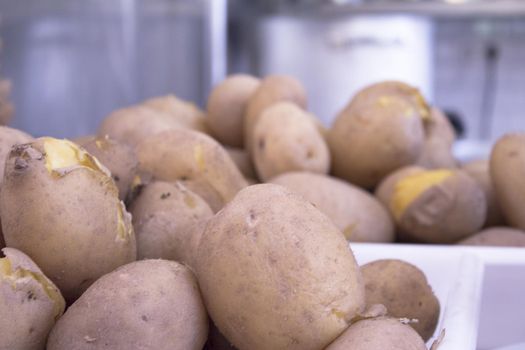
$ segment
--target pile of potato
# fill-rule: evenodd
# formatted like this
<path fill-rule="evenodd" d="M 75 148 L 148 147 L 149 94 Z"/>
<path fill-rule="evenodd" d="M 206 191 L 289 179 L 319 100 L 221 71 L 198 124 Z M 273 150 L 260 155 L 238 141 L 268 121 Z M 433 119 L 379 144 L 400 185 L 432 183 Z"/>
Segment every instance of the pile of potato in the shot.
<path fill-rule="evenodd" d="M 490 159 L 459 165 L 450 151 L 456 136 L 446 117 L 437 109 L 430 107 L 416 89 L 399 82 L 380 82 L 359 92 L 337 117 L 331 129 L 326 129 L 307 109 L 307 96 L 300 82 L 288 76 L 274 75 L 260 79 L 245 75 L 231 75 L 210 93 L 206 111 L 174 96 L 157 97 L 116 111 L 105 118 L 96 134 L 72 140 L 33 136 L 8 127 L 0 127 L 0 249 L 0 302 L 0 349 L 210 349 L 249 349 L 354 350 L 427 349 L 425 342 L 437 335 L 440 305 L 422 270 L 402 260 L 380 260 L 359 267 L 347 242 L 406 242 L 525 246 L 525 213 L 520 204 L 525 186 L 525 134 L 507 135 L 497 142 Z"/>

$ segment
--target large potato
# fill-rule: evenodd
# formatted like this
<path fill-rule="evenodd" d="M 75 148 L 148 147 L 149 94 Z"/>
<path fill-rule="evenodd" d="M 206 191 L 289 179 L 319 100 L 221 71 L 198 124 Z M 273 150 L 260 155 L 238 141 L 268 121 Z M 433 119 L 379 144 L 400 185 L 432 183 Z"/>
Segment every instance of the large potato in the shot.
<path fill-rule="evenodd" d="M 291 172 L 279 176 L 270 180 L 270 182 L 283 186 L 300 195 L 313 204 L 333 221 L 349 241 L 364 242 L 392 242 L 394 238 L 394 225 L 386 208 L 370 194 L 359 188 L 336 178 L 323 175 L 304 172 Z"/>
<path fill-rule="evenodd" d="M 244 118 L 248 101 L 260 84 L 259 78 L 244 74 L 236 74 L 228 77 L 214 88 L 210 94 L 207 104 L 207 110 L 208 114 L 207 119 L 209 126 L 212 131 L 215 138 L 223 144 L 237 148 L 244 148 L 244 138 L 243 134 Z"/>
<path fill-rule="evenodd" d="M 170 182 L 181 181 L 191 190 L 206 200 L 214 211 L 218 211 L 222 206 L 233 198 L 238 191 L 247 185 L 242 175 L 224 149 L 217 142 L 207 135 L 190 130 L 178 129 L 161 133 L 150 137 L 143 141 L 137 148 L 137 152 L 141 170 L 150 173 L 157 180 Z"/>
<path fill-rule="evenodd" d="M 11 350 L 32 350 L 45 349 L 46 339 L 57 319 L 63 314 L 65 307 L 65 302 L 57 287 L 46 277 L 35 263 L 26 255 L 20 251 L 12 248 L 5 248 L 1 251 L 6 255 L 0 261 L 0 349 Z"/>
<path fill-rule="evenodd" d="M 426 277 L 422 271 L 412 264 L 400 260 L 391 259 L 379 260 L 361 266 L 361 271 L 363 275 L 365 283 L 365 291 L 367 307 L 376 304 L 382 304 L 387 308 L 389 317 L 415 319 L 419 322 L 410 324 L 419 334 L 426 341 L 431 338 L 435 331 L 439 319 L 440 311 L 440 306 L 439 301 L 433 292 L 431 287 L 428 283 Z"/>
<path fill-rule="evenodd" d="M 331 221 L 312 205 L 283 187 L 271 184 L 251 186 L 239 192 L 235 199 L 209 221 L 198 245 L 195 269 L 207 309 L 218 328 L 237 348 L 244 350 L 273 349 L 322 349 L 340 334 L 364 307 L 364 289 L 359 269 L 344 237 Z"/>
<path fill-rule="evenodd" d="M 131 222 L 131 218 L 118 198 L 118 191 L 106 168 L 90 155 L 70 141 L 50 138 L 40 138 L 31 143 L 15 146 L 8 157 L 0 201 L 0 212 L 5 241 L 8 246 L 22 250 L 31 257 L 51 280 L 60 288 L 66 300 L 73 301 L 99 277 L 121 265 L 135 260 L 136 256 L 135 238 Z"/>
<path fill-rule="evenodd" d="M 99 279 L 70 307 L 52 330 L 47 345 L 47 350 L 57 350 L 110 349 L 119 350 L 138 349 L 201 350 L 206 340 L 208 328 L 208 320 L 194 276 L 188 268 L 178 263 L 164 260 L 145 260 L 123 266 Z"/>
<path fill-rule="evenodd" d="M 325 174 L 330 170 L 330 155 L 325 141 L 314 124 L 306 113 L 294 104 L 289 102 L 279 102 L 264 110 L 260 116 L 253 132 L 252 145 L 251 149 L 256 170 L 259 178 L 265 181 L 280 174 L 291 171 L 307 171 Z"/>
<path fill-rule="evenodd" d="M 191 253 L 189 245 L 195 225 L 213 216 L 213 212 L 205 201 L 197 195 L 186 188 L 180 183 L 159 182 L 151 182 L 143 188 L 137 198 L 134 199 L 130 208 L 137 241 L 137 253 L 139 259 L 150 258 L 159 258 L 184 262 L 188 262 Z"/>
<path fill-rule="evenodd" d="M 438 109 L 434 107 L 431 110 L 430 116 L 424 125 L 426 133 L 422 152 L 417 163 L 420 165 L 429 169 L 446 168 L 454 168 L 457 166 L 457 162 L 454 157 L 452 151 L 453 142 L 455 141 L 455 133 L 451 124 L 445 115 Z"/>
<path fill-rule="evenodd" d="M 385 82 L 372 85 L 358 93 L 349 104 L 337 117 L 328 134 L 328 139 L 332 157 L 332 171 L 334 175 L 362 187 L 373 188 L 387 175 L 398 168 L 416 163 L 421 154 L 421 150 L 424 144 L 424 120 L 429 118 L 430 112 L 424 100 L 416 89 L 400 82 Z"/>
<path fill-rule="evenodd" d="M 461 245 L 486 246 L 518 247 L 525 247 L 525 231 L 515 229 L 506 227 L 493 227 L 484 230 L 457 243 Z"/>
<path fill-rule="evenodd" d="M 499 139 L 492 150 L 490 158 L 490 174 L 495 190 L 498 202 L 503 213 L 504 218 L 509 225 L 525 231 L 525 207 L 523 204 L 523 198 L 525 198 L 525 133 L 509 134 Z"/>

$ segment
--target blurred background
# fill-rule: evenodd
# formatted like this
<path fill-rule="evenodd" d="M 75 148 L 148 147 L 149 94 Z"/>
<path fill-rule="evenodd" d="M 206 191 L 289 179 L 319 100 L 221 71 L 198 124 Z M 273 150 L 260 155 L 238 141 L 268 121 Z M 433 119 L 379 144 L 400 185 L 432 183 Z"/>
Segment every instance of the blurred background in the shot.
<path fill-rule="evenodd" d="M 244 72 L 260 76 L 272 73 L 289 73 L 302 81 L 309 93 L 309 109 L 328 126 L 356 91 L 373 82 L 388 79 L 402 80 L 419 87 L 431 103 L 445 110 L 463 132 L 463 141 L 457 145 L 457 153 L 487 150 L 495 139 L 506 132 L 525 128 L 525 1 L 515 0 L 186 0 L 0 0 L 0 74 L 11 81 L 11 98 L 16 110 L 11 125 L 38 136 L 48 134 L 63 137 L 72 137 L 92 133 L 103 118 L 112 110 L 139 102 L 149 97 L 171 93 L 204 107 L 210 88 L 230 73 Z"/>

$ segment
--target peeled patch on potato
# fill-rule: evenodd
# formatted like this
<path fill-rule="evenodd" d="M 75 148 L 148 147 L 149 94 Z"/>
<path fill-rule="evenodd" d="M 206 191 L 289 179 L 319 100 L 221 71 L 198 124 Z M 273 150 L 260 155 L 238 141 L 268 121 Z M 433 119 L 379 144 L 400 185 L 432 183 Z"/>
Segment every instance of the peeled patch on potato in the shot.
<path fill-rule="evenodd" d="M 440 313 L 440 306 L 439 301 L 433 292 L 423 272 L 415 266 L 407 262 L 393 259 L 373 261 L 360 267 L 364 278 L 367 307 L 378 303 L 384 305 L 387 309 L 389 317 L 413 319 L 418 321 L 410 324 L 426 342 L 435 332 Z"/>
<path fill-rule="evenodd" d="M 45 276 L 37 265 L 26 255 L 17 249 L 5 247 L 2 251 L 6 256 L 0 259 L 0 332 L 0 349 L 18 350 L 29 349 L 44 349 L 48 334 L 55 323 L 63 313 L 65 308 L 65 302 L 58 288 Z"/>
<path fill-rule="evenodd" d="M 135 237 L 130 217 L 123 204 L 118 198 L 118 191 L 106 168 L 101 165 L 98 160 L 72 142 L 45 137 L 28 144 L 14 146 L 6 163 L 6 171 L 0 199 L 0 212 L 4 237 L 7 245 L 21 250 L 31 256 L 44 272 L 60 289 L 68 301 L 74 300 L 99 277 L 121 265 L 136 260 Z"/>
<path fill-rule="evenodd" d="M 198 285 L 191 271 L 186 267 L 178 263 L 164 260 L 144 260 L 123 266 L 99 279 L 70 307 L 52 330 L 47 343 L 47 350 L 120 349 L 191 350 L 201 350 L 206 340 L 208 329 L 208 318 L 200 296 Z"/>
<path fill-rule="evenodd" d="M 359 188 L 341 180 L 324 175 L 305 172 L 289 172 L 272 179 L 269 182 L 283 186 L 296 193 L 315 205 L 319 210 L 329 217 L 349 241 L 360 242 L 394 242 L 394 225 L 386 208 L 370 194 Z"/>
<path fill-rule="evenodd" d="M 330 154 L 324 139 L 306 113 L 294 104 L 287 102 L 281 102 L 273 105 L 262 112 L 254 129 L 251 149 L 256 170 L 260 179 L 265 181 L 282 173 L 293 171 L 307 171 L 324 174 L 328 173 L 330 166 Z"/>
<path fill-rule="evenodd" d="M 345 238 L 329 219 L 312 205 L 283 187 L 271 184 L 251 186 L 239 192 L 234 199 L 208 222 L 198 245 L 195 270 L 207 309 L 220 331 L 239 349 L 299 349 L 304 350 L 322 349 L 340 334 L 364 307 L 364 288 L 359 269 Z"/>
<path fill-rule="evenodd" d="M 492 227 L 477 233 L 457 243 L 461 245 L 484 246 L 518 247 L 525 247 L 525 231 L 520 230 L 507 227 Z"/>

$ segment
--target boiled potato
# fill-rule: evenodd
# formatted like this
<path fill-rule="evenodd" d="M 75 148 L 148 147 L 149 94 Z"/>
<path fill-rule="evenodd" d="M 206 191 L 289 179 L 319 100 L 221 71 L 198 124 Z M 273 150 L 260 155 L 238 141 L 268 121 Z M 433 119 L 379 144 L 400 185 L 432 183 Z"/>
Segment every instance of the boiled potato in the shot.
<path fill-rule="evenodd" d="M 332 222 L 312 205 L 283 187 L 271 184 L 252 185 L 239 192 L 235 198 L 209 221 L 198 244 L 195 265 L 195 270 L 207 309 L 221 333 L 239 349 L 297 349 L 306 350 L 323 348 L 344 331 L 351 321 L 364 308 L 364 289 L 359 269 L 344 237 Z"/>
<path fill-rule="evenodd" d="M 271 179 L 270 182 L 283 186 L 300 195 L 313 204 L 322 212 L 330 218 L 349 241 L 364 242 L 392 242 L 394 238 L 394 225 L 386 208 L 370 194 L 359 188 L 343 181 L 329 176 L 304 172 L 290 172 Z"/>
<path fill-rule="evenodd" d="M 491 178 L 488 160 L 478 160 L 464 164 L 461 168 L 479 184 L 485 195 L 487 202 L 487 214 L 484 227 L 503 225 L 505 223 L 498 200 L 495 193 L 494 185 Z"/>
<path fill-rule="evenodd" d="M 42 270 L 60 289 L 66 300 L 73 301 L 99 277 L 121 265 L 135 260 L 136 256 L 135 238 L 130 216 L 126 211 L 123 204 L 118 198 L 118 191 L 106 168 L 101 165 L 96 159 L 72 142 L 45 137 L 28 144 L 15 146 L 8 157 L 0 201 L 0 212 L 5 241 L 8 246 L 22 250 L 32 258 Z"/>
<path fill-rule="evenodd" d="M 208 99 L 207 106 L 207 110 L 208 114 L 207 119 L 209 126 L 212 131 L 215 138 L 222 144 L 237 148 L 244 148 L 244 138 L 243 133 L 244 117 L 248 101 L 260 84 L 259 78 L 244 74 L 236 74 L 228 77 L 213 89 Z"/>
<path fill-rule="evenodd" d="M 152 174 L 155 180 L 172 182 L 181 181 L 191 190 L 206 200 L 214 212 L 220 210 L 224 204 L 230 201 L 238 191 L 247 185 L 242 175 L 224 149 L 217 142 L 207 135 L 186 129 L 178 129 L 161 133 L 145 139 L 136 149 L 141 170 Z"/>
<path fill-rule="evenodd" d="M 419 322 L 410 324 L 425 341 L 431 338 L 435 331 L 439 319 L 440 311 L 439 301 L 433 292 L 423 272 L 415 266 L 407 262 L 393 259 L 376 260 L 360 267 L 365 283 L 366 305 L 381 304 L 387 308 L 389 317 L 415 319 Z"/>
<path fill-rule="evenodd" d="M 522 200 L 525 196 L 525 133 L 518 133 L 516 134 L 508 134 L 499 139 L 492 150 L 490 158 L 490 174 L 495 190 L 498 202 L 506 222 L 511 226 L 525 231 L 525 207 Z"/>
<path fill-rule="evenodd" d="M 426 133 L 422 152 L 417 163 L 420 165 L 429 169 L 446 168 L 453 168 L 457 167 L 457 162 L 454 157 L 452 151 L 452 147 L 455 140 L 455 133 L 451 124 L 445 115 L 438 109 L 434 107 L 431 110 L 429 118 L 424 125 Z"/>
<path fill-rule="evenodd" d="M 46 277 L 35 263 L 26 255 L 20 251 L 12 248 L 5 248 L 1 251 L 6 255 L 0 261 L 0 349 L 11 350 L 35 350 L 40 349 L 44 350 L 48 334 L 58 318 L 63 314 L 65 307 L 65 302 L 58 288 Z"/>
<path fill-rule="evenodd" d="M 99 279 L 70 307 L 52 330 L 47 345 L 48 350 L 118 349 L 193 350 L 201 350 L 206 340 L 208 328 L 207 314 L 201 299 L 198 286 L 192 272 L 185 266 L 178 263 L 164 260 L 144 260 L 125 265 Z"/>
<path fill-rule="evenodd" d="M 191 254 L 189 243 L 195 225 L 213 216 L 213 212 L 205 201 L 197 195 L 186 188 L 180 183 L 170 183 L 157 181 L 146 185 L 141 191 L 138 197 L 134 199 L 130 208 L 137 241 L 137 251 L 139 259 L 152 258 L 159 258 L 184 262 L 190 261 L 188 255 Z"/>
<path fill-rule="evenodd" d="M 493 227 L 484 230 L 457 243 L 461 245 L 486 246 L 520 247 L 525 247 L 525 231 L 515 229 L 506 227 Z"/>
<path fill-rule="evenodd" d="M 397 319 L 384 317 L 361 320 L 350 326 L 344 333 L 324 350 L 427 350 L 426 346 L 423 340 L 411 327 L 401 322 Z"/>
<path fill-rule="evenodd" d="M 254 129 L 251 149 L 256 170 L 259 178 L 265 181 L 280 174 L 291 171 L 307 171 L 324 174 L 328 173 L 330 166 L 330 156 L 326 142 L 306 113 L 294 104 L 289 102 L 279 102 L 264 110 L 260 116 Z"/>
<path fill-rule="evenodd" d="M 328 134 L 328 139 L 332 157 L 332 171 L 334 175 L 359 186 L 371 189 L 375 187 L 383 178 L 393 171 L 404 166 L 415 164 L 419 159 L 424 142 L 424 122 L 429 118 L 430 112 L 423 98 L 416 89 L 400 82 L 383 82 L 367 87 L 356 95 L 349 104 L 337 117 Z"/>
<path fill-rule="evenodd" d="M 257 178 L 256 172 L 250 156 L 244 149 L 239 149 L 235 148 L 225 147 L 225 149 L 237 167 L 243 175 L 247 181 L 251 181 L 255 182 Z"/>

